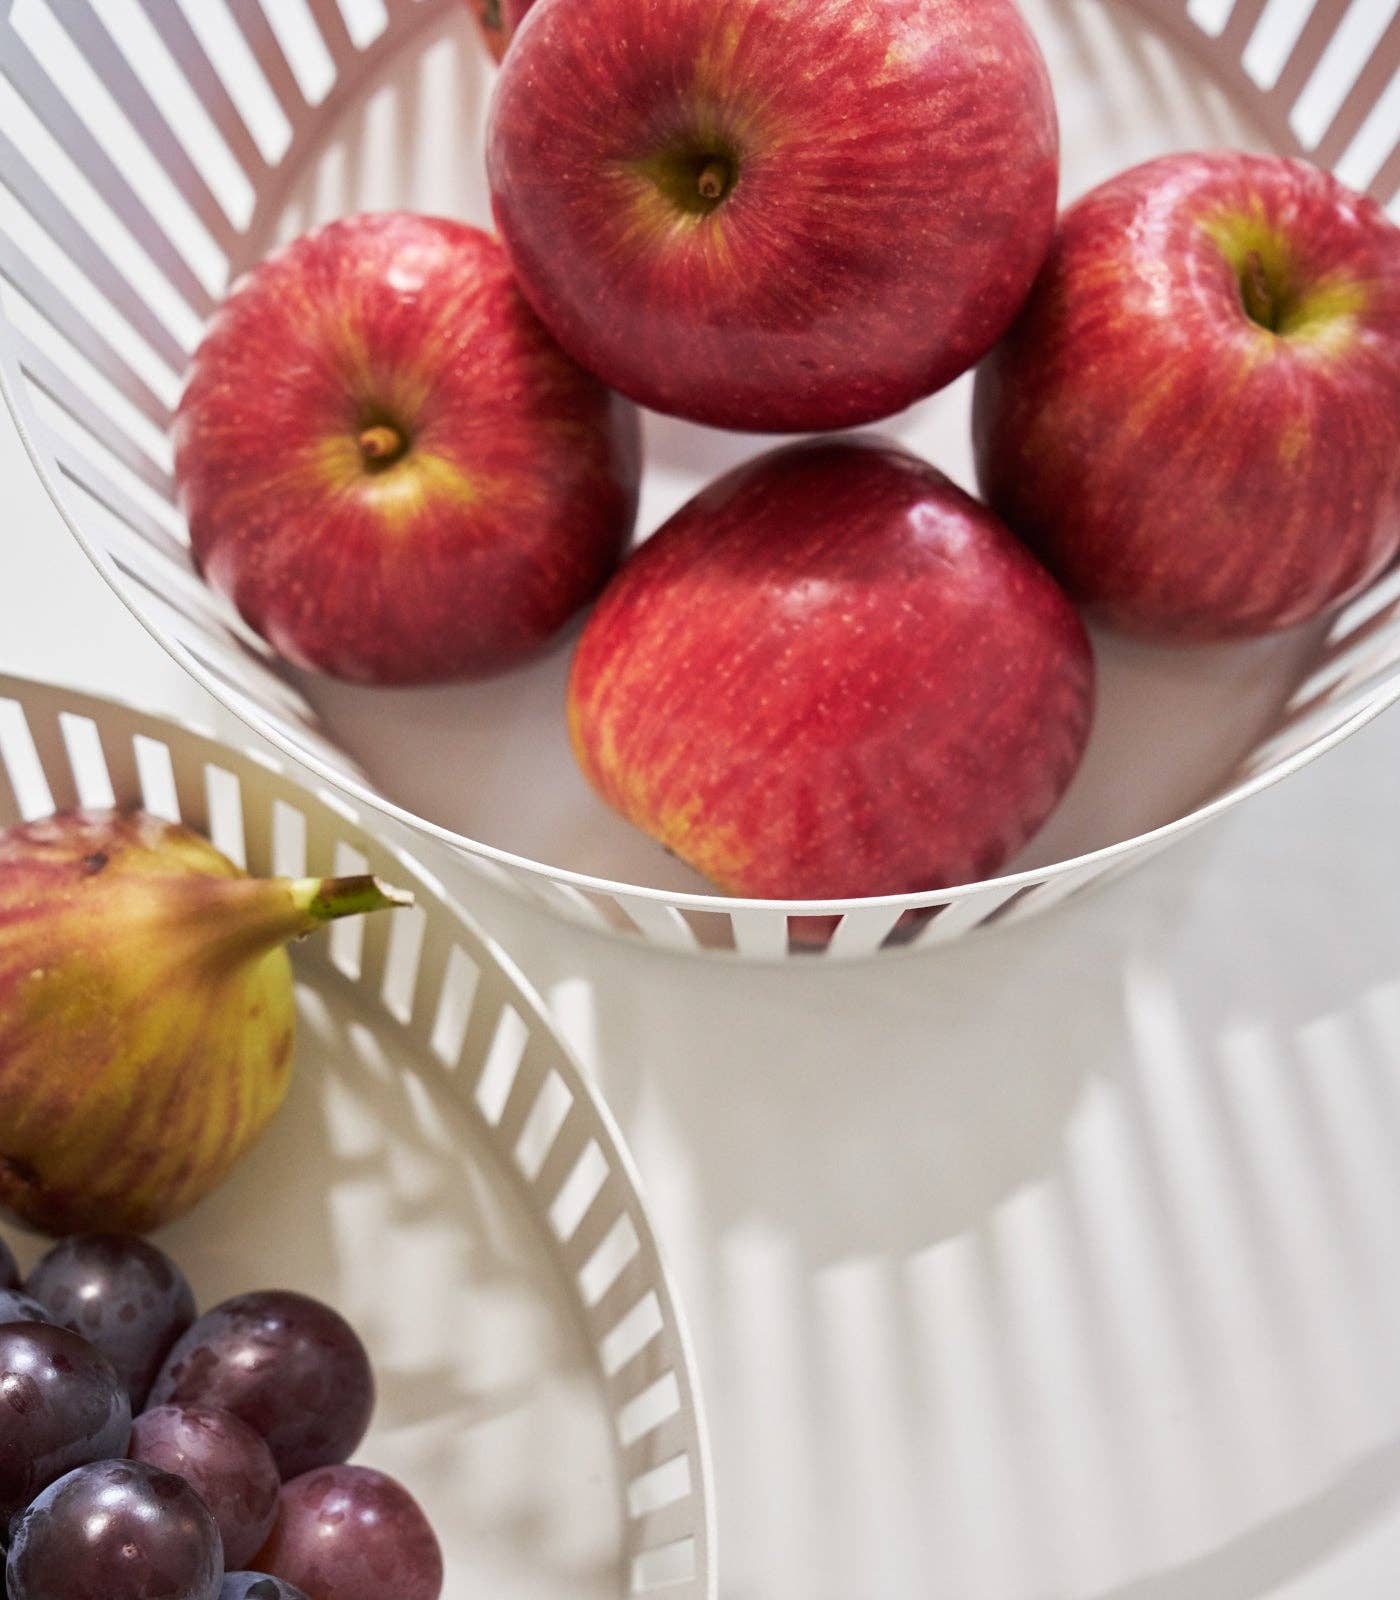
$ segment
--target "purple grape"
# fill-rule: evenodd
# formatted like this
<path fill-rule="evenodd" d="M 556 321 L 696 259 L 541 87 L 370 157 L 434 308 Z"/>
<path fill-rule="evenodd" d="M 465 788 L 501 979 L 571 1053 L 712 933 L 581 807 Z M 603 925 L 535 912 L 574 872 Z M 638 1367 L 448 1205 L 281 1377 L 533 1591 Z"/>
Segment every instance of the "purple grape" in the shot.
<path fill-rule="evenodd" d="M 332 1466 L 307 1473 L 283 1486 L 277 1524 L 259 1559 L 260 1565 L 321 1600 L 381 1600 L 388 1594 L 396 1600 L 438 1600 L 443 1582 L 443 1563 L 439 1544 L 420 1506 L 400 1484 L 382 1473 L 358 1466 Z"/>
<path fill-rule="evenodd" d="M 211 1511 L 221 1534 L 225 1564 L 240 1568 L 261 1550 L 277 1514 L 280 1479 L 272 1454 L 260 1436 L 229 1411 L 203 1406 L 164 1406 L 144 1412 L 133 1425 L 129 1457 L 186 1478 Z"/>
<path fill-rule="evenodd" d="M 122 1456 L 128 1447 L 132 1419 L 127 1395 L 110 1363 L 99 1351 L 69 1329 L 28 1322 L 0 1327 L 0 1523 L 6 1523 L 42 1490 L 68 1471 L 93 1461 Z"/>
<path fill-rule="evenodd" d="M 29 1274 L 26 1292 L 51 1310 L 58 1321 L 89 1340 L 108 1356 L 128 1389 L 134 1411 L 140 1411 L 161 1364 L 178 1337 L 192 1324 L 196 1313 L 195 1298 L 182 1272 L 164 1253 L 142 1239 L 119 1235 L 89 1234 L 65 1238 L 45 1255 Z"/>
<path fill-rule="evenodd" d="M 0 1289 L 0 1324 L 37 1322 L 53 1325 L 57 1320 L 47 1309 L 29 1296 L 18 1290 L 10 1289 Z"/>
<path fill-rule="evenodd" d="M 223 1573 L 219 1536 L 213 1518 L 192 1488 L 181 1478 L 138 1462 L 108 1460 L 76 1469 L 46 1489 L 15 1523 L 6 1572 L 9 1600 L 205 1600 L 218 1600 Z"/>
<path fill-rule="evenodd" d="M 218 1600 L 309 1600 L 303 1591 L 282 1580 L 263 1573 L 244 1571 L 226 1575 Z"/>
<path fill-rule="evenodd" d="M 316 1467 L 345 1461 L 364 1436 L 374 1404 L 374 1380 L 365 1348 L 348 1324 L 333 1309 L 305 1296 L 289 1292 L 269 1291 L 235 1297 L 201 1317 L 172 1349 L 151 1391 L 150 1404 L 203 1404 L 232 1411 L 267 1441 L 284 1481 Z"/>
<path fill-rule="evenodd" d="M 0 1239 L 0 1289 L 17 1289 L 21 1286 L 22 1278 L 14 1255 L 4 1240 Z"/>

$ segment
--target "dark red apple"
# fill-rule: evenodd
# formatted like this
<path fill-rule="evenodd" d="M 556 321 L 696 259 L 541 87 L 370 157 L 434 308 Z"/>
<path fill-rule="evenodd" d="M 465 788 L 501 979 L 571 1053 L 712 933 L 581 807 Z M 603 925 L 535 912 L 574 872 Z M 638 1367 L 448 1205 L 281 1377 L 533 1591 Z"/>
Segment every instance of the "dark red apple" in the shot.
<path fill-rule="evenodd" d="M 1254 635 L 1304 621 L 1363 589 L 1400 550 L 1400 234 L 1378 207 L 1305 162 L 1229 153 L 1170 156 L 1126 172 L 1070 207 L 1026 313 L 979 373 L 974 414 L 980 482 L 988 500 L 1046 561 L 1073 596 L 1129 630 L 1185 639 Z"/>
<path fill-rule="evenodd" d="M 807 432 L 882 418 L 941 387 L 975 362 L 1004 330 L 1026 295 L 1052 236 L 1059 162 L 1055 112 L 1043 59 L 1011 0 L 539 0 L 501 68 L 488 135 L 488 164 L 497 222 L 526 294 L 564 347 L 607 382 L 650 407 L 724 428 Z"/>
<path fill-rule="evenodd" d="M 635 514 L 640 455 L 635 412 L 561 352 L 516 291 L 506 258 L 494 238 L 461 223 L 395 212 L 340 220 L 289 245 L 252 272 L 221 309 L 197 353 L 176 420 L 176 475 L 198 566 L 278 652 L 292 662 L 353 680 L 401 685 L 490 674 L 531 656 L 598 592 L 626 546 Z"/>
<path fill-rule="evenodd" d="M 1048 575 L 992 514 L 928 465 L 894 448 L 866 440 L 791 445 L 731 473 L 688 504 L 623 568 L 586 624 L 573 665 L 569 697 L 571 736 L 582 769 L 606 801 L 729 893 L 755 898 L 822 899 L 901 893 L 951 885 L 989 875 L 1034 832 L 1060 798 L 1082 755 L 1091 719 L 1094 664 L 1078 616 Z"/>

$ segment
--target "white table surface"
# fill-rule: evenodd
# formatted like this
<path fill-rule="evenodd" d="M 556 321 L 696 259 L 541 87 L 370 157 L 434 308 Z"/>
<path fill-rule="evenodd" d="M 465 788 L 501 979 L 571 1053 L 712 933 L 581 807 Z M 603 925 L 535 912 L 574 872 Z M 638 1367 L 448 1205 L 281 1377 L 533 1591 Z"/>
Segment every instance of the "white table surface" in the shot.
<path fill-rule="evenodd" d="M 789 972 L 699 964 L 569 930 L 483 886 L 475 907 L 554 1000 L 576 1043 L 598 1069 L 640 1157 L 696 1331 L 715 1441 L 725 1600 L 1355 1600 L 1394 1592 L 1400 1542 L 1400 716 L 1388 716 L 1338 752 L 1129 879 L 1049 918 L 936 956 Z M 8 419 L 0 414 L 0 665 L 235 728 L 143 632 L 88 564 L 43 494 Z"/>

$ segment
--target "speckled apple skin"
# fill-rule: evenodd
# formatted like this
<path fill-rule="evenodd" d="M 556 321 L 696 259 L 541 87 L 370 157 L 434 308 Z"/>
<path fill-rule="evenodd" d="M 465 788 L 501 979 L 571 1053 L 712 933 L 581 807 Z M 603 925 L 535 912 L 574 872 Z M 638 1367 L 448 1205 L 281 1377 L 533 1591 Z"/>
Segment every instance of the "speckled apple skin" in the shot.
<path fill-rule="evenodd" d="M 1164 157 L 1112 179 L 1070 208 L 1026 312 L 979 373 L 974 411 L 979 477 L 984 494 L 1080 601 L 1129 631 L 1183 639 L 1243 637 L 1297 624 L 1359 592 L 1400 550 L 1400 233 L 1377 206 L 1303 161 L 1217 152 Z M 1249 320 L 1230 251 L 1252 240 L 1280 253 L 1310 319 L 1280 334 Z"/>
<path fill-rule="evenodd" d="M 254 270 L 222 306 L 197 352 L 175 422 L 175 475 L 200 571 L 287 660 L 346 679 L 388 685 L 490 675 L 532 656 L 601 588 L 627 545 L 635 517 L 640 461 L 636 413 L 561 352 L 520 296 L 499 243 L 468 225 L 404 212 L 346 218 L 296 240 Z M 356 443 L 362 429 L 392 420 L 410 441 L 404 458 L 376 472 L 366 469 Z"/>
<path fill-rule="evenodd" d="M 495 93 L 487 145 L 496 221 L 529 299 L 565 348 L 607 382 L 645 405 L 719 427 L 778 433 L 830 429 L 885 417 L 944 385 L 978 360 L 1006 327 L 1026 295 L 1053 234 L 1058 172 L 1058 124 L 1042 57 L 1011 0 L 611 0 L 606 6 L 539 0 L 506 57 Z M 707 216 L 679 213 L 651 176 L 649 163 L 670 150 L 716 147 L 732 155 L 737 181 Z"/>
<path fill-rule="evenodd" d="M 1061 797 L 1081 758 L 1092 716 L 1093 662 L 1081 621 L 1050 577 L 994 516 L 923 461 L 874 442 L 838 441 L 792 445 L 733 472 L 690 502 L 630 561 L 593 613 L 579 643 L 570 683 L 570 725 L 575 752 L 588 779 L 611 805 L 727 892 L 766 899 L 834 899 L 935 889 L 987 876 L 1030 837 Z"/>

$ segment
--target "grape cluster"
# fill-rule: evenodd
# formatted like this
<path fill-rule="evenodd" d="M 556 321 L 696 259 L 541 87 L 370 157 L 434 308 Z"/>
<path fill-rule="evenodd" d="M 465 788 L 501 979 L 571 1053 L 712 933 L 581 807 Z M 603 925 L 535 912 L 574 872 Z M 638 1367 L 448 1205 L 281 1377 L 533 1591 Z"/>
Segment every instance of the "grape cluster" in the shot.
<path fill-rule="evenodd" d="M 61 1241 L 23 1281 L 12 1254 L 0 1240 L 0 1533 L 7 1600 L 149 1600 L 384 1600 L 439 1600 L 443 1575 L 439 1545 L 420 1507 L 397 1482 L 365 1468 L 344 1465 L 366 1432 L 376 1393 L 367 1354 L 353 1330 L 329 1307 L 296 1293 L 272 1291 L 236 1297 L 197 1319 L 193 1293 L 176 1264 L 144 1240 L 88 1234 Z"/>

